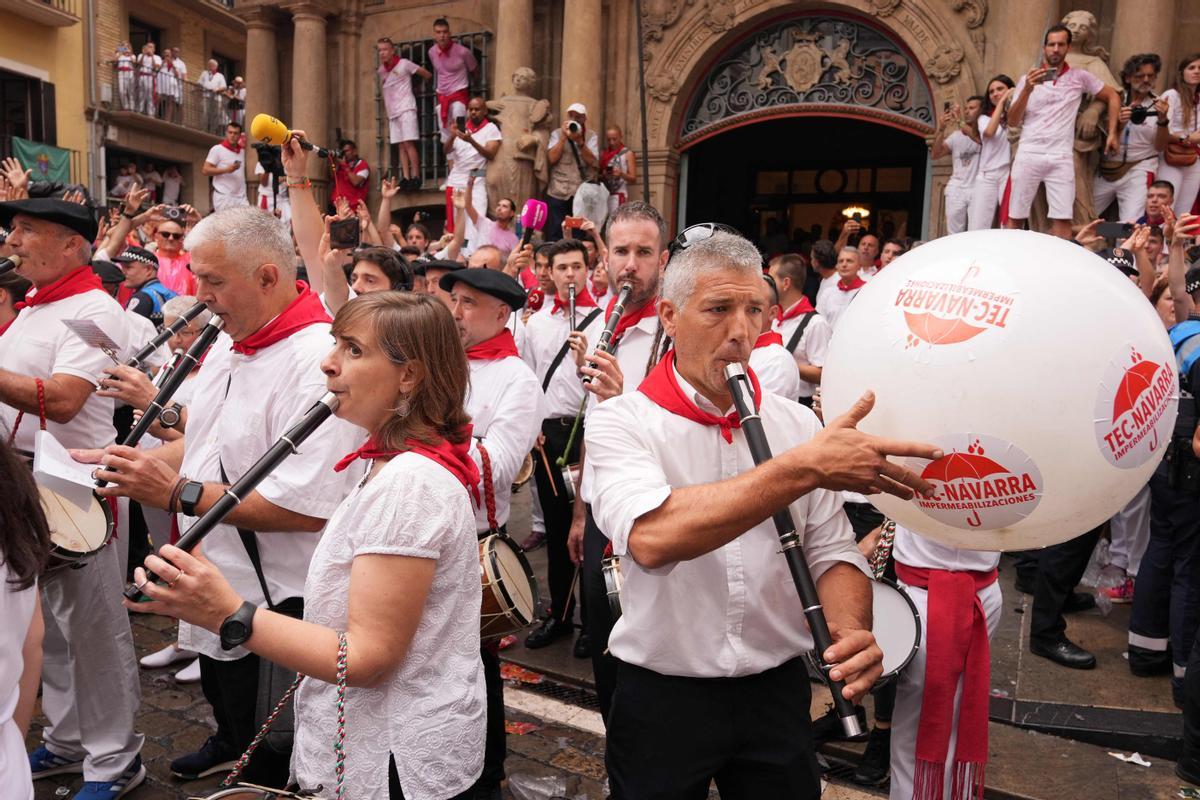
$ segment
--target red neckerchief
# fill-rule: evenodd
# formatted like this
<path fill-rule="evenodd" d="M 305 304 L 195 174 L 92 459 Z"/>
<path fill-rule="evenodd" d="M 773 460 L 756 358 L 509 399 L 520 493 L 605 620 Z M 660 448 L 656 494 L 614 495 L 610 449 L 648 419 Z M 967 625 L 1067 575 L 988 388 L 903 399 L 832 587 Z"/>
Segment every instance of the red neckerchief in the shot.
<path fill-rule="evenodd" d="M 722 438 L 728 443 L 732 443 L 732 430 L 741 427 L 741 421 L 736 409 L 722 417 L 702 410 L 689 398 L 685 396 L 675 376 L 675 353 L 673 348 L 644 379 L 637 389 L 657 405 L 667 411 L 702 425 L 719 427 Z M 760 406 L 762 393 L 757 377 L 747 365 L 746 369 L 754 389 L 754 404 L 756 409 Z"/>
<path fill-rule="evenodd" d="M 476 125 L 468 115 L 466 122 L 467 132 L 473 134 L 477 132 L 488 124 L 489 120 L 486 116 Z"/>
<path fill-rule="evenodd" d="M 223 138 L 220 143 L 220 144 L 227 149 L 236 154 L 241 154 L 241 147 L 236 145 L 232 145 L 225 140 Z"/>
<path fill-rule="evenodd" d="M 260 350 L 270 346 L 313 324 L 332 322 L 318 296 L 310 290 L 308 284 L 302 281 L 296 281 L 297 297 L 276 317 L 257 331 L 232 345 L 232 351 L 250 357 Z"/>
<path fill-rule="evenodd" d="M 800 300 L 780 315 L 779 322 L 782 323 L 807 313 L 814 313 L 816 310 L 812 305 L 807 296 L 803 296 Z"/>
<path fill-rule="evenodd" d="M 495 360 L 510 356 L 519 356 L 512 331 L 505 327 L 501 332 L 490 338 L 467 348 L 466 353 L 469 360 Z"/>
<path fill-rule="evenodd" d="M 597 303 L 585 287 L 581 292 L 577 293 L 575 303 L 577 307 L 596 307 Z M 553 301 L 552 314 L 564 309 L 568 309 L 569 304 L 567 300 L 561 298 L 556 294 Z"/>
<path fill-rule="evenodd" d="M 14 304 L 18 313 L 21 309 L 50 303 L 94 290 L 103 291 L 103 284 L 89 265 L 84 265 L 68 273 L 54 282 L 30 291 L 23 301 Z"/>
<path fill-rule="evenodd" d="M 856 275 L 854 280 L 851 284 L 847 286 L 843 284 L 840 278 L 838 280 L 836 285 L 840 291 L 847 292 L 860 288 L 866 285 L 866 281 L 861 278 L 861 276 Z"/>
<path fill-rule="evenodd" d="M 389 61 L 383 63 L 381 66 L 385 71 L 389 72 L 394 69 L 401 59 L 395 52 Z"/>
<path fill-rule="evenodd" d="M 776 331 L 770 331 L 760 334 L 754 345 L 754 350 L 774 344 L 783 345 L 783 339 L 781 334 Z"/>
<path fill-rule="evenodd" d="M 607 168 L 609 164 L 619 153 L 625 149 L 623 144 L 615 148 L 609 148 L 604 150 L 601 155 L 599 169 L 602 174 Z"/>
<path fill-rule="evenodd" d="M 1052 83 L 1056 85 L 1059 78 L 1060 78 L 1070 69 L 1068 61 L 1064 58 L 1061 66 L 1058 71 L 1057 76 Z M 1047 64 L 1044 68 L 1049 68 Z"/>
<path fill-rule="evenodd" d="M 954 727 L 954 699 L 960 677 L 963 685 L 958 718 L 958 731 L 953 766 L 954 771 L 952 800 L 965 800 L 982 796 L 988 751 L 988 724 L 990 651 L 986 616 L 976 592 L 996 581 L 998 572 L 953 571 L 912 567 L 896 561 L 897 577 L 905 584 L 928 589 L 928 612 L 925 623 L 926 662 L 922 703 L 916 742 L 915 800 L 932 800 L 942 797 L 944 771 L 951 733 Z"/>
<path fill-rule="evenodd" d="M 468 424 L 464 429 L 461 443 L 453 444 L 445 439 L 439 439 L 434 445 L 410 438 L 405 439 L 403 449 L 381 449 L 372 435 L 362 447 L 340 459 L 334 467 L 334 472 L 340 472 L 346 469 L 357 459 L 372 460 L 385 457 L 392 457 L 407 452 L 413 452 L 430 459 L 450 472 L 470 493 L 474 502 L 478 506 L 480 502 L 477 485 L 480 479 L 478 468 L 469 454 L 472 426 Z"/>
<path fill-rule="evenodd" d="M 617 324 L 612 339 L 613 346 L 619 342 L 625 331 L 637 324 L 642 320 L 655 315 L 657 311 L 657 296 L 648 301 L 639 309 L 635 311 L 626 310 Z M 609 301 L 605 314 L 606 323 L 611 316 L 617 299 L 615 294 Z"/>

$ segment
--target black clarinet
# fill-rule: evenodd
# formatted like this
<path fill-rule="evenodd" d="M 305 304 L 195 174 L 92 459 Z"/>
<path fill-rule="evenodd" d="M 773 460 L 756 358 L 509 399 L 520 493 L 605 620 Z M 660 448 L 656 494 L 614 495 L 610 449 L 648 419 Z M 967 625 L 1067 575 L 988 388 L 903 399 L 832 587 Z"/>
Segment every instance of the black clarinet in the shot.
<path fill-rule="evenodd" d="M 165 327 L 133 356 L 125 362 L 126 366 L 140 368 L 145 360 L 151 356 L 158 348 L 183 329 L 194 319 L 207 308 L 205 303 L 199 302 L 188 309 L 174 322 L 170 325 Z"/>
<path fill-rule="evenodd" d="M 199 362 L 223 328 L 225 322 L 219 317 L 213 316 L 196 340 L 163 381 L 154 399 L 145 410 L 137 423 L 121 442 L 121 446 L 134 447 L 157 419 L 185 380 Z M 107 485 L 106 481 L 97 478 L 96 485 L 102 487 Z"/>
<path fill-rule="evenodd" d="M 625 311 L 625 307 L 633 290 L 632 284 L 624 282 L 621 286 L 610 317 L 607 321 L 604 329 L 600 335 L 593 352 L 608 352 L 611 347 L 611 342 L 618 324 Z M 588 385 L 592 380 L 591 376 L 585 376 L 581 382 Z"/>
<path fill-rule="evenodd" d="M 179 539 L 175 546 L 189 552 L 246 498 L 275 469 L 289 456 L 297 453 L 300 445 L 324 422 L 336 411 L 339 401 L 334 393 L 330 392 L 324 395 L 255 462 L 240 479 L 226 489 L 222 495 Z M 125 588 L 124 597 L 135 602 L 141 594 L 141 587 L 135 584 Z M 158 576 L 147 570 L 147 582 L 158 581 Z"/>
<path fill-rule="evenodd" d="M 833 643 L 832 638 L 815 583 L 808 568 L 802 545 L 789 509 L 785 506 L 773 515 L 773 520 L 815 645 L 817 658 L 822 674 L 830 689 L 834 703 L 846 737 L 856 737 L 865 733 L 858 721 L 854 704 L 842 696 L 844 681 L 834 680 L 829 676 L 830 665 L 825 662 L 824 653 Z M 738 363 L 731 363 L 724 368 L 727 382 L 752 458 L 756 465 L 762 465 L 773 457 L 757 410 L 754 406 L 753 388 L 743 366 Z"/>

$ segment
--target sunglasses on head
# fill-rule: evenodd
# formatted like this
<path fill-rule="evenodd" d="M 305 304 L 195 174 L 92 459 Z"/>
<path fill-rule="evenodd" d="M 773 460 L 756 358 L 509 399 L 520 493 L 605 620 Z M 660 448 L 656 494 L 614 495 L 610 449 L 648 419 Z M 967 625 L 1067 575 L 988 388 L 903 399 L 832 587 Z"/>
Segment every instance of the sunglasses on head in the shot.
<path fill-rule="evenodd" d="M 699 223 L 683 230 L 672 242 L 669 247 L 669 254 L 672 256 L 694 244 L 712 237 L 716 233 L 727 233 L 741 236 L 740 232 L 731 226 L 721 223 Z"/>
<path fill-rule="evenodd" d="M 184 234 L 180 232 L 164 232 L 160 231 L 156 235 L 169 239 L 182 239 L 184 236 Z"/>

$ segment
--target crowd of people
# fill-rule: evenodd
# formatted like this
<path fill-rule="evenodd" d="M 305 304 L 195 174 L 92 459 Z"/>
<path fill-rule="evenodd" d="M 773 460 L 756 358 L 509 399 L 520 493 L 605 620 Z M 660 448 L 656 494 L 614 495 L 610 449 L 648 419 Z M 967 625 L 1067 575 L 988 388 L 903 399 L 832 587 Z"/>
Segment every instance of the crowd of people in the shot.
<path fill-rule="evenodd" d="M 203 129 L 218 135 L 226 122 L 244 123 L 246 88 L 243 77 L 237 75 L 230 83 L 219 69 L 218 61 L 210 59 L 196 81 L 189 81 L 187 67 L 180 54 L 180 48 L 165 47 L 159 55 L 155 42 L 148 40 L 136 55 L 127 40 L 116 47 L 111 64 L 115 72 L 117 108 L 155 117 L 177 124 L 184 123 L 184 107 L 198 102 Z M 184 99 L 190 94 L 194 99 L 189 102 Z"/>
<path fill-rule="evenodd" d="M 611 126 L 603 149 L 578 102 L 548 142 L 547 222 L 540 232 L 519 228 L 519 198 L 489 197 L 482 173 L 502 134 L 461 79 L 477 67 L 438 19 L 430 71 L 399 58 L 387 39 L 377 46 L 399 169 L 384 181 L 376 213 L 367 206 L 371 174 L 352 140 L 339 141 L 329 209 L 318 203 L 299 130 L 259 170 L 259 204 L 247 201 L 242 125 L 230 120 L 205 162 L 215 210 L 208 216 L 154 194 L 166 186 L 130 164 L 112 213 L 98 220 L 82 192 L 30 198 L 29 173 L 9 159 L 0 171 L 0 257 L 20 260 L 0 270 L 0 475 L 12 493 L 0 516 L 0 607 L 9 612 L 0 664 L 0 783 L 31 799 L 33 780 L 82 773 L 77 800 L 116 800 L 144 782 L 138 668 L 127 612 L 162 614 L 180 620 L 176 641 L 139 661 L 146 670 L 184 663 L 175 680 L 199 682 L 216 728 L 195 752 L 172 754 L 171 775 L 185 781 L 223 772 L 250 783 L 353 798 L 498 798 L 505 771 L 503 636 L 481 636 L 481 552 L 547 547 L 547 601 L 522 634 L 530 650 L 573 637 L 574 656 L 590 660 L 606 736 L 607 782 L 613 798 L 705 797 L 714 781 L 723 798 L 819 797 L 818 746 L 835 738 L 867 739 L 854 781 L 889 785 L 892 799 L 980 796 L 987 762 L 988 643 L 1000 619 L 999 553 L 956 550 L 885 518 L 867 499 L 883 491 L 906 499 L 935 490 L 899 459 L 943 457 L 933 444 L 878 439 L 856 429 L 874 406 L 869 392 L 841 417 L 826 419 L 819 399 L 824 363 L 842 317 L 869 281 L 919 242 L 882 237 L 857 218 L 796 252 L 766 251 L 719 221 L 672 232 L 654 205 L 624 197 L 638 164 Z M 1098 252 L 1097 269 L 1118 268 L 1158 312 L 1179 356 L 1183 394 L 1169 458 L 1109 524 L 1017 560 L 1017 590 L 1033 595 L 1030 651 L 1065 668 L 1092 669 L 1096 658 L 1067 638 L 1065 617 L 1097 602 L 1076 587 L 1101 536 L 1111 541 L 1105 600 L 1133 604 L 1128 653 L 1133 675 L 1170 674 L 1186 728 L 1179 776 L 1200 782 L 1200 504 L 1200 372 L 1200 216 L 1191 214 L 1189 166 L 1159 165 L 1148 139 L 1195 147 L 1200 56 L 1181 64 L 1174 96 L 1150 98 L 1157 60 L 1131 58 L 1127 99 L 1065 65 L 1072 32 L 1056 25 L 1044 37 L 1046 63 L 1015 83 L 1000 76 L 961 110 L 947 109 L 932 154 L 955 159 L 946 212 L 965 228 L 1024 224 L 1038 183 L 1049 194 L 1048 230 Z M 1124 153 L 1129 173 L 1098 175 L 1130 226 L 1108 238 L 1097 220 L 1073 230 L 1060 145 L 1083 92 L 1107 104 L 1109 155 Z M 437 79 L 448 174 L 446 231 L 394 225 L 391 203 L 420 174 L 405 139 L 415 121 L 402 97 L 411 78 Z M 123 533 L 82 551 L 47 523 L 27 461 L 53 439 L 99 481 L 97 511 Z M 789 515 L 832 631 L 832 643 L 816 655 L 851 705 L 810 721 L 813 639 L 772 518 Z M 907 594 L 925 629 L 921 645 L 903 671 L 886 675 L 872 629 L 873 578 Z M 519 545 L 509 531 L 513 486 L 527 461 L 533 465 L 533 529 Z M 580 187 L 606 173 L 617 179 L 599 224 L 575 203 Z M 745 364 L 758 423 L 740 416 L 725 368 Z M 23 748 L 40 681 L 45 728 L 32 754 Z M 272 706 L 294 708 L 294 730 L 260 735 Z M 759 465 L 745 426 L 759 426 L 776 457 Z M 174 546 L 198 522 L 210 530 L 198 548 Z M 87 341 L 63 323 L 84 321 L 107 337 Z M 260 457 L 282 443 L 290 456 L 261 469 Z M 1167 125 L 1131 113 L 1149 101 Z M 1006 130 L 1023 129 L 1010 166 Z M 121 581 L 131 579 L 141 596 L 121 602 Z M 160 330 L 172 335 L 129 363 Z M 871 725 L 861 701 L 874 694 Z"/>

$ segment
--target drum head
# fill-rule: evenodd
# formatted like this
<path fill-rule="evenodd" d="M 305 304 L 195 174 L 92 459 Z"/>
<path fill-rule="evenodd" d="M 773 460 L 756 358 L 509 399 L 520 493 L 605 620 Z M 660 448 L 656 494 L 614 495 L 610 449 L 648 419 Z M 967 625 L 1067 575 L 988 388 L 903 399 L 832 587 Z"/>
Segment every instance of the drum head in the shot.
<path fill-rule="evenodd" d="M 261 789 L 246 787 L 233 787 L 220 790 L 213 794 L 205 796 L 202 800 L 286 800 L 286 798 L 295 798 L 296 795 L 280 791 L 268 791 Z"/>
<path fill-rule="evenodd" d="M 92 501 L 86 509 L 82 509 L 69 500 L 45 487 L 39 487 L 39 492 L 50 530 L 51 541 L 56 550 L 64 554 L 81 557 L 96 552 L 108 542 L 112 533 L 112 517 L 107 504 L 93 494 Z"/>
<path fill-rule="evenodd" d="M 883 678 L 892 677 L 911 661 L 920 642 L 921 634 L 920 620 L 915 607 L 905 593 L 889 582 L 883 581 L 872 581 L 873 601 L 873 633 L 883 653 Z"/>
<path fill-rule="evenodd" d="M 503 593 L 514 615 L 522 625 L 529 625 L 536 616 L 537 603 L 536 588 L 531 567 L 522 552 L 506 536 L 494 536 L 487 542 L 488 556 L 485 562 L 494 587 Z"/>

